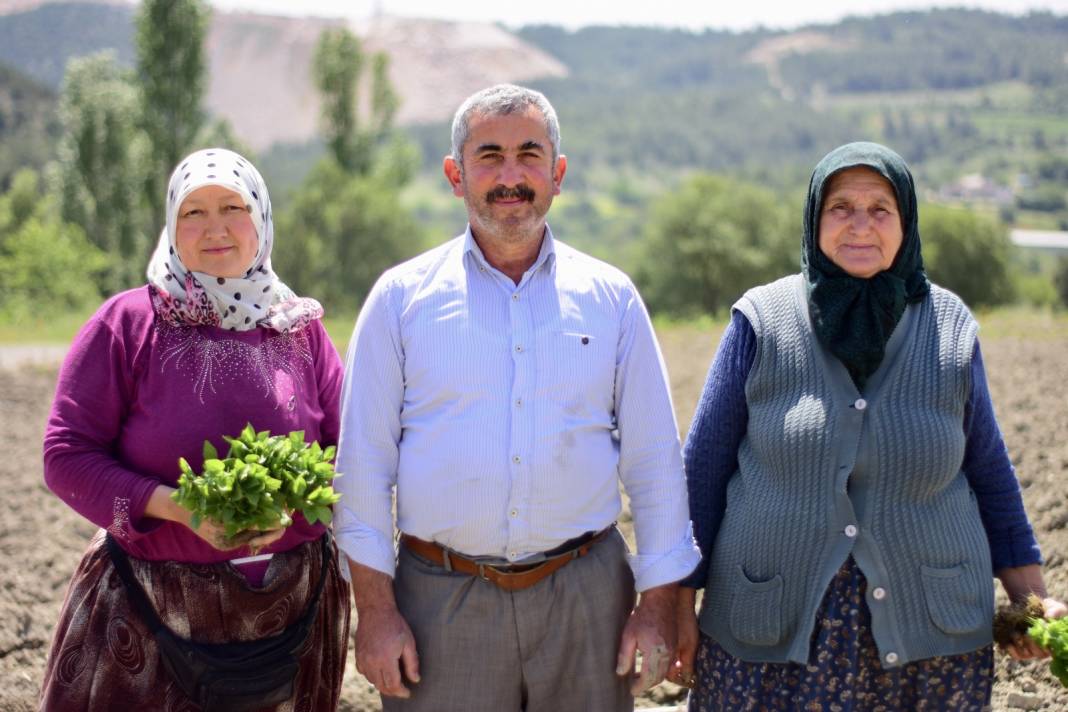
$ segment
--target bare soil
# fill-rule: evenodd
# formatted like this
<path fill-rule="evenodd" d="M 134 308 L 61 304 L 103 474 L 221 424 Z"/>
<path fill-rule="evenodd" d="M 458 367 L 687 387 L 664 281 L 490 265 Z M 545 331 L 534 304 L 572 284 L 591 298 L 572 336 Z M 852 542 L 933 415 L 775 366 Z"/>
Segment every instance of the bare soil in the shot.
<path fill-rule="evenodd" d="M 55 365 L 22 364 L 17 367 L 0 367 L 0 428 L 8 444 L 0 465 L 0 480 L 10 485 L 7 496 L 0 500 L 0 711 L 15 712 L 34 709 L 52 632 L 70 575 L 95 529 L 48 491 L 42 482 L 41 441 L 56 377 Z M 983 338 L 983 350 L 997 412 L 1046 561 L 1046 579 L 1052 595 L 1068 599 L 1068 500 L 1065 482 L 1068 477 L 1068 410 L 1064 395 L 1068 376 L 1068 332 L 1059 328 L 1024 338 L 1010 335 Z M 673 393 L 681 431 L 685 433 L 719 335 L 687 328 L 661 330 L 662 346 L 673 377 Z M 1048 673 L 1045 662 L 1019 663 L 998 655 L 993 710 L 1040 710 L 1068 712 L 1068 692 Z M 355 669 L 351 651 L 340 709 L 347 712 L 379 710 L 378 698 Z M 681 704 L 684 692 L 666 683 L 638 701 L 641 707 Z"/>

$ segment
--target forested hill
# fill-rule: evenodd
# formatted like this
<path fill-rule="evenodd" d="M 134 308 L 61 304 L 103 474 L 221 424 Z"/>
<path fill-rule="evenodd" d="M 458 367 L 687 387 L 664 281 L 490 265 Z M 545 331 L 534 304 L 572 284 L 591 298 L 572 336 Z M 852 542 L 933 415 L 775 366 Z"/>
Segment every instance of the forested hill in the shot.
<path fill-rule="evenodd" d="M 1020 16 L 956 9 L 850 18 L 834 24 L 808 26 L 794 31 L 700 32 L 646 28 L 594 27 L 571 31 L 549 25 L 519 29 L 517 36 L 566 68 L 566 77 L 521 81 L 545 90 L 561 114 L 565 149 L 573 158 L 568 180 L 571 188 L 606 187 L 624 176 L 631 183 L 617 191 L 623 200 L 631 189 L 648 194 L 670 184 L 681 171 L 698 170 L 732 173 L 775 186 L 797 186 L 820 155 L 838 143 L 861 138 L 885 141 L 900 151 L 921 174 L 927 186 L 943 186 L 968 173 L 981 174 L 1007 186 L 1021 173 L 1036 174 L 1048 156 L 1068 156 L 1068 16 L 1039 13 Z M 127 6 L 51 2 L 28 12 L 0 16 L 0 62 L 54 89 L 58 88 L 67 58 L 109 46 L 124 66 L 132 65 L 132 9 Z M 437 173 L 441 155 L 448 150 L 448 132 L 441 124 L 412 130 L 423 149 L 427 170 Z M 443 102 L 436 83 L 400 83 L 402 104 Z M 284 184 L 296 183 L 318 149 L 298 150 L 306 158 L 285 164 L 284 174 L 273 177 Z M 404 64 L 405 42 L 392 47 L 394 67 Z M 10 121 L 0 128 L 4 151 L 11 152 Z M 21 112 L 27 116 L 41 106 L 39 101 Z M 238 134 L 249 131 L 234 121 Z M 0 164 L 0 185 L 7 175 Z"/>
<path fill-rule="evenodd" d="M 132 66 L 134 59 L 133 36 L 133 8 L 129 6 L 78 2 L 45 4 L 27 11 L 0 16 L 0 63 L 17 68 L 23 73 L 50 87 L 58 89 L 62 81 L 68 59 L 91 54 L 105 48 L 114 51 L 121 65 Z"/>
<path fill-rule="evenodd" d="M 943 179 L 965 159 L 985 160 L 981 154 L 1023 151 L 1025 161 L 1031 145 L 1068 149 L 1068 17 L 1039 12 L 1022 16 L 956 9 L 846 19 L 836 24 L 811 26 L 787 33 L 762 30 L 740 33 L 597 27 L 571 31 L 551 26 L 526 27 L 518 34 L 564 62 L 570 73 L 566 79 L 538 82 L 558 107 L 564 127 L 565 149 L 609 166 L 692 167 L 709 170 L 738 170 L 772 179 L 786 171 L 791 182 L 798 166 L 808 166 L 832 145 L 855 138 L 885 139 L 913 161 L 926 164 Z"/>
<path fill-rule="evenodd" d="M 693 86 L 727 87 L 760 83 L 764 77 L 746 69 L 777 54 L 783 80 L 804 92 L 818 86 L 829 92 L 860 92 L 966 88 L 999 81 L 1019 80 L 1045 86 L 1068 81 L 1065 53 L 1068 49 L 1068 17 L 1044 13 L 1016 16 L 974 10 L 946 9 L 921 12 L 905 12 L 869 17 L 851 17 L 833 25 L 811 25 L 789 33 L 760 30 L 742 33 L 710 31 L 698 33 L 647 28 L 592 27 L 570 32 L 555 26 L 533 26 L 521 29 L 518 34 L 562 60 L 575 75 L 598 79 L 601 86 L 653 83 L 665 89 Z"/>
<path fill-rule="evenodd" d="M 17 168 L 25 166 L 39 167 L 52 156 L 55 140 L 58 132 L 54 114 L 55 96 L 50 90 L 36 83 L 12 69 L 0 65 L 0 193 L 7 189 L 10 177 Z"/>

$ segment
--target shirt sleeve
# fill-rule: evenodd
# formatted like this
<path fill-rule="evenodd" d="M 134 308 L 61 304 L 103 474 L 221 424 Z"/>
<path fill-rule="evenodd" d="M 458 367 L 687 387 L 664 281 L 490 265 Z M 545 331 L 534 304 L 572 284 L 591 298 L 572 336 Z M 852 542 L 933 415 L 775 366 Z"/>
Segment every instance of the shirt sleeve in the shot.
<path fill-rule="evenodd" d="M 49 489 L 85 518 L 121 538 L 135 541 L 160 525 L 162 521 L 143 516 L 148 500 L 161 481 L 125 468 L 113 455 L 135 388 L 129 354 L 136 352 L 101 318 L 95 315 L 76 337 L 60 369 L 55 396 L 46 428 L 43 447 L 44 480 Z"/>
<path fill-rule="evenodd" d="M 722 337 L 708 374 L 686 441 L 684 457 L 691 516 L 697 541 L 701 554 L 701 561 L 691 575 L 681 582 L 684 587 L 703 588 L 707 579 L 711 550 L 725 512 L 727 483 L 738 469 L 738 449 L 747 430 L 748 414 L 745 392 L 745 385 L 756 355 L 756 337 L 751 325 L 741 312 L 735 311 Z"/>
<path fill-rule="evenodd" d="M 989 391 L 978 340 L 974 348 L 971 373 L 971 391 L 965 407 L 964 428 L 966 439 L 965 452 L 962 466 L 969 484 L 976 496 L 981 519 L 988 538 L 994 572 L 1006 568 L 1042 563 L 1041 553 L 1025 511 L 1020 488 L 997 421 Z"/>
<path fill-rule="evenodd" d="M 339 548 L 350 560 L 393 576 L 395 571 L 394 527 L 392 496 L 396 483 L 404 390 L 403 361 L 398 312 L 390 303 L 391 293 L 388 284 L 380 280 L 368 296 L 357 319 L 348 350 L 341 394 L 341 431 L 338 449 L 336 490 L 342 495 L 335 507 L 333 527 Z M 343 565 L 342 572 L 347 579 L 349 571 Z"/>
<path fill-rule="evenodd" d="M 625 301 L 617 353 L 615 388 L 615 412 L 620 444 L 619 475 L 629 499 L 638 551 L 629 557 L 638 591 L 678 581 L 691 572 L 699 559 L 690 524 L 677 427 L 671 400 L 666 369 L 647 312 L 632 285 Z"/>

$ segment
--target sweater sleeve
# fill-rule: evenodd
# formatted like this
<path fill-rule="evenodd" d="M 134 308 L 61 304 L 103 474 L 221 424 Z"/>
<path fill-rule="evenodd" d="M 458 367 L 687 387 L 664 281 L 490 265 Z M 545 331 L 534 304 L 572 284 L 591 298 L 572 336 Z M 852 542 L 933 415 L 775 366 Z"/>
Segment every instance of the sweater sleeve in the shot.
<path fill-rule="evenodd" d="M 966 439 L 965 452 L 962 466 L 970 486 L 976 495 L 981 519 L 989 541 L 994 572 L 1006 568 L 1041 563 L 1041 553 L 1025 511 L 1020 488 L 995 416 L 978 342 L 976 342 L 972 361 L 971 392 L 965 407 L 964 428 Z"/>
<path fill-rule="evenodd" d="M 135 390 L 131 360 L 137 346 L 126 343 L 99 314 L 91 319 L 76 337 L 62 365 L 44 439 L 44 477 L 46 485 L 73 509 L 90 521 L 128 540 L 135 540 L 159 526 L 160 520 L 143 517 L 148 500 L 160 481 L 125 468 L 113 455 Z"/>
<path fill-rule="evenodd" d="M 338 444 L 340 424 L 340 395 L 344 372 L 343 364 L 331 339 L 320 321 L 316 321 L 314 326 L 315 350 L 315 370 L 319 393 L 320 407 L 323 413 L 323 420 L 320 426 L 320 446 L 325 447 Z"/>
<path fill-rule="evenodd" d="M 746 432 L 748 421 L 745 386 L 756 355 L 756 336 L 749 322 L 741 312 L 735 310 L 721 340 L 712 364 L 687 437 L 684 453 L 691 517 L 695 536 L 702 555 L 701 562 L 691 575 L 682 581 L 681 585 L 694 588 L 703 588 L 707 577 L 711 550 L 725 511 L 727 484 L 738 468 L 738 448 Z"/>

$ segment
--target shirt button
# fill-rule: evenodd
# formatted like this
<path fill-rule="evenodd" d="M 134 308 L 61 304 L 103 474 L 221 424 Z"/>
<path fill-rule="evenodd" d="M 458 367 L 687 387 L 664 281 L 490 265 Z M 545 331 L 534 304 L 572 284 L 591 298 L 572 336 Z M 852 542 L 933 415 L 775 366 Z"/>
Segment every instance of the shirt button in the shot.
<path fill-rule="evenodd" d="M 523 350 L 523 349 L 522 345 L 517 345 L 515 346 L 515 350 L 517 353 L 521 353 Z"/>
<path fill-rule="evenodd" d="M 884 660 L 889 664 L 895 664 L 898 660 L 898 655 L 894 652 L 890 652 L 885 655 Z"/>
<path fill-rule="evenodd" d="M 518 509 L 512 509 L 509 513 L 512 518 L 517 517 L 518 513 Z"/>
<path fill-rule="evenodd" d="M 887 596 L 885 589 L 880 587 L 876 587 L 872 592 L 873 599 L 881 601 Z"/>
<path fill-rule="evenodd" d="M 862 411 L 866 409 L 867 404 L 866 399 L 860 398 L 855 401 L 854 406 L 858 411 Z"/>
<path fill-rule="evenodd" d="M 858 531 L 857 526 L 850 524 L 845 527 L 844 532 L 846 536 L 852 538 L 856 536 Z"/>
<path fill-rule="evenodd" d="M 514 301 L 518 301 L 519 299 L 519 294 L 517 293 L 513 293 L 512 296 L 512 300 Z"/>
<path fill-rule="evenodd" d="M 512 459 L 515 464 L 519 464 L 521 461 L 521 459 L 519 455 L 514 455 Z"/>
<path fill-rule="evenodd" d="M 513 560 L 518 557 L 517 556 L 517 552 L 513 551 L 512 551 L 508 553 L 508 558 Z"/>
<path fill-rule="evenodd" d="M 515 401 L 515 406 L 517 407 L 521 407 L 522 405 L 522 400 L 521 398 L 517 398 Z"/>

